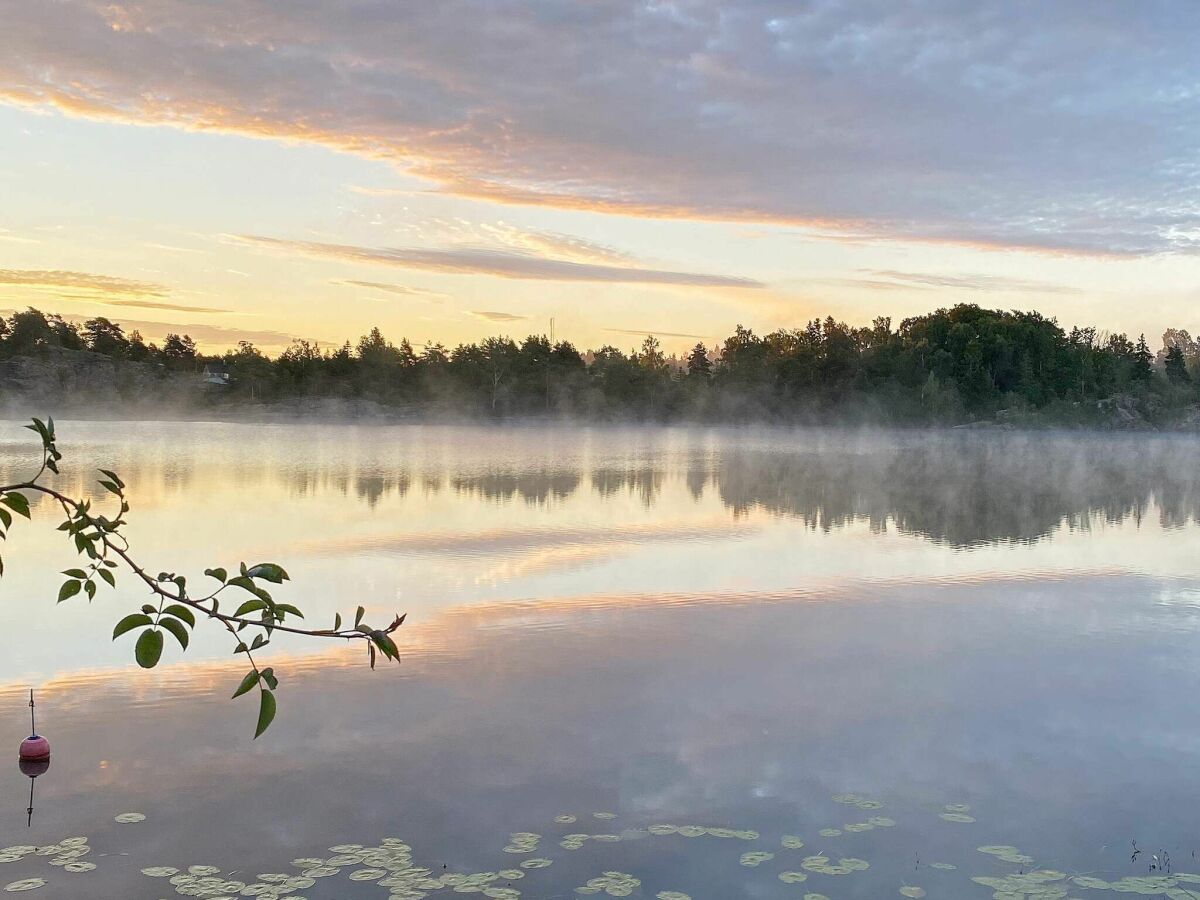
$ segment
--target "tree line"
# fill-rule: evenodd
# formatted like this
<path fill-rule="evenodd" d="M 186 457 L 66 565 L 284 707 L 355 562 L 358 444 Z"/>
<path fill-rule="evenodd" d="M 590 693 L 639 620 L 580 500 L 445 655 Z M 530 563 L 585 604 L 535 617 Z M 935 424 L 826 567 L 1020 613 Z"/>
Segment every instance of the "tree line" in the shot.
<path fill-rule="evenodd" d="M 963 304 L 894 322 L 878 317 L 869 326 L 855 327 L 829 317 L 762 335 L 741 326 L 717 346 L 696 345 L 684 360 L 668 357 L 653 334 L 628 352 L 610 345 L 583 353 L 569 342 L 532 334 L 519 341 L 500 335 L 450 348 L 435 342 L 416 347 L 406 338 L 394 344 L 375 328 L 355 342 L 329 348 L 298 339 L 273 359 L 249 342 L 219 356 L 203 354 L 188 335 L 168 334 L 160 346 L 102 316 L 79 324 L 31 308 L 0 320 L 0 357 L 53 356 L 58 351 L 77 351 L 149 368 L 164 375 L 218 371 L 228 375 L 228 384 L 207 391 L 212 404 L 311 398 L 360 399 L 403 411 L 461 413 L 479 416 L 563 415 L 600 419 L 739 421 L 754 418 L 895 423 L 954 423 L 1002 415 L 1034 414 L 1081 421 L 1113 397 L 1131 396 L 1158 408 L 1194 403 L 1200 348 L 1184 330 L 1167 331 L 1162 351 L 1153 353 L 1145 339 L 1075 327 L 1068 331 L 1040 313 L 989 309 Z"/>

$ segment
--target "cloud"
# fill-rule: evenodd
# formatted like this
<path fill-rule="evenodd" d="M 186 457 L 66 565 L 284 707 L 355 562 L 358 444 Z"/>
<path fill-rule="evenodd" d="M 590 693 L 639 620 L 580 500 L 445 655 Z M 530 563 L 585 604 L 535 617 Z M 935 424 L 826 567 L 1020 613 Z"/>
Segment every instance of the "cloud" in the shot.
<path fill-rule="evenodd" d="M 375 290 L 402 296 L 409 296 L 433 303 L 441 303 L 446 295 L 442 293 L 423 289 L 389 283 L 349 279 L 331 282 L 334 284 Z"/>
<path fill-rule="evenodd" d="M 100 304 L 119 307 L 138 308 L 196 313 L 231 313 L 236 311 L 230 309 L 205 307 L 150 301 L 105 299 L 90 301 Z"/>
<path fill-rule="evenodd" d="M 0 269 L 0 285 L 26 286 L 39 288 L 72 289 L 84 289 L 106 295 L 163 296 L 169 292 L 164 285 L 154 283 L 82 272 L 55 270 L 34 270 Z"/>
<path fill-rule="evenodd" d="M 119 307 L 198 313 L 234 313 L 234 310 L 218 308 L 200 307 L 151 301 L 108 299 L 87 294 L 56 293 L 55 296 L 61 299 L 99 305 Z"/>
<path fill-rule="evenodd" d="M 38 290 L 49 290 L 62 299 L 108 306 L 198 313 L 231 313 L 230 309 L 193 306 L 172 303 L 165 300 L 143 299 L 149 297 L 165 297 L 169 292 L 169 288 L 156 283 L 74 271 L 52 270 L 24 270 L 0 269 L 0 285 L 28 287 Z"/>
<path fill-rule="evenodd" d="M 515 314 L 499 311 L 470 311 L 472 315 L 490 322 L 509 322 L 525 320 L 529 319 L 529 316 Z"/>
<path fill-rule="evenodd" d="M 380 264 L 446 274 L 479 274 L 511 279 L 583 282 L 662 284 L 705 287 L 763 288 L 762 282 L 747 278 L 587 263 L 483 247 L 443 249 L 403 248 L 373 248 L 351 245 L 291 240 L 249 235 L 228 235 L 225 240 L 282 252 L 337 259 L 349 262 Z"/>
<path fill-rule="evenodd" d="M 912 289 L 938 289 L 943 288 L 968 291 L 1055 294 L 1081 294 L 1081 290 L 1073 286 L 1049 282 L 982 273 L 951 274 L 908 272 L 893 270 L 863 270 L 867 277 L 838 279 L 838 283 L 881 290 Z"/>
<path fill-rule="evenodd" d="M 36 239 L 18 235 L 10 230 L 4 228 L 0 228 L 0 241 L 6 241 L 14 243 L 36 244 L 42 242 Z"/>
<path fill-rule="evenodd" d="M 707 339 L 711 338 L 711 335 L 705 335 L 664 331 L 652 329 L 604 328 L 605 332 L 644 337 L 650 335 L 668 337 Z"/>
<path fill-rule="evenodd" d="M 197 323 L 173 323 L 122 318 L 113 319 L 129 332 L 137 330 L 148 340 L 160 341 L 169 333 L 188 334 L 201 345 L 232 346 L 244 340 L 266 347 L 286 347 L 298 336 L 273 330 L 257 330 L 227 327 Z M 62 319 L 77 324 L 83 324 L 89 317 L 71 314 L 63 314 Z M 15 311 L 10 309 L 0 309 L 0 315 L 10 315 Z"/>
<path fill-rule="evenodd" d="M 631 265 L 635 263 L 631 255 L 612 247 L 567 234 L 518 228 L 504 223 L 480 226 L 481 232 L 502 244 L 523 252 L 580 262 L 622 265 Z"/>
<path fill-rule="evenodd" d="M 1078 253 L 1133 254 L 1200 250 L 1200 117 L 1194 59 L 1200 7 L 1191 3 L 1129 4 L 1066 0 L 1054 3 L 982 4 L 969 0 L 824 0 L 799 5 L 788 0 L 499 4 L 476 0 L 407 4 L 360 0 L 331 4 L 277 0 L 184 1 L 8 3 L 0 68 L 0 102 L 101 119 L 314 143 L 394 163 L 451 193 L 503 202 L 651 216 L 798 224 L 864 240 L 914 239 Z"/>

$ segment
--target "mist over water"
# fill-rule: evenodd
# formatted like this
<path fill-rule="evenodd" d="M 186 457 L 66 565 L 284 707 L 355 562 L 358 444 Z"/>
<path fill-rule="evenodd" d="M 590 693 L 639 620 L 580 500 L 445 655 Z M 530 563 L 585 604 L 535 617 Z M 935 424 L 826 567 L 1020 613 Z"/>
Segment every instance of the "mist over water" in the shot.
<path fill-rule="evenodd" d="M 510 884 L 527 897 L 566 897 L 605 871 L 637 878 L 632 897 L 679 890 L 693 897 L 886 897 L 919 886 L 931 897 L 993 896 L 986 880 L 1047 868 L 1063 874 L 1043 896 L 1077 897 L 1090 890 L 1068 879 L 1086 872 L 1111 881 L 1149 875 L 1147 857 L 1167 849 L 1177 874 L 1197 871 L 1195 748 L 1200 745 L 1197 560 L 1200 519 L 1200 444 L 1185 436 L 768 429 L 280 426 L 61 422 L 65 491 L 87 493 L 95 467 L 115 468 L 129 485 L 132 544 L 149 566 L 198 576 L 204 567 L 274 559 L 293 575 L 284 593 L 318 626 L 361 603 L 376 618 L 407 610 L 401 667 L 371 673 L 356 653 L 282 640 L 274 664 L 282 679 L 278 723 L 252 744 L 252 708 L 228 698 L 241 673 L 220 636 L 198 634 L 191 653 L 150 674 L 134 669 L 128 644 L 106 640 L 114 621 L 144 600 L 132 586 L 56 607 L 57 572 L 73 563 L 49 510 L 39 506 L 6 544 L 0 627 L 21 637 L 0 665 L 0 730 L 17 742 L 28 727 L 22 691 L 34 685 L 56 756 L 38 784 L 33 828 L 25 828 L 28 779 L 0 768 L 0 845 L 48 845 L 70 835 L 89 835 L 94 872 L 65 874 L 34 853 L 0 865 L 0 886 L 27 876 L 48 879 L 39 897 L 171 896 L 176 886 L 140 874 L 141 867 L 210 864 L 243 883 L 343 845 L 400 836 L 430 872 L 498 873 L 532 857 L 552 860 Z M 349 879 L 350 866 L 295 893 L 312 898 L 388 897 L 387 886 Z M 0 429 L 0 477 L 13 478 L 35 461 L 28 434 L 11 422 Z M 840 876 L 801 863 L 815 855 L 866 860 L 870 866 Z M 505 854 L 510 832 L 541 834 L 536 853 Z M 975 848 L 1011 844 L 1034 861 L 1013 865 Z M 698 838 L 646 830 L 663 824 L 717 828 Z M 572 848 L 560 844 L 571 833 L 618 835 Z M 127 810 L 148 816 L 140 826 L 112 822 Z M 720 837 L 720 828 L 755 831 L 755 839 Z M 745 852 L 774 853 L 758 865 L 742 864 Z M 835 801 L 849 792 L 875 808 Z M 857 829 L 874 816 L 897 824 Z"/>

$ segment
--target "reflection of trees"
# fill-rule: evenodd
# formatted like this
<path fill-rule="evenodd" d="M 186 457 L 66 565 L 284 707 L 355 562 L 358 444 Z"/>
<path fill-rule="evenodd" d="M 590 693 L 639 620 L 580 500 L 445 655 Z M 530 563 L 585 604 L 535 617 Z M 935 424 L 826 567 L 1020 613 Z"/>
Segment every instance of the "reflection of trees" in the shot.
<path fill-rule="evenodd" d="M 754 507 L 801 518 L 815 527 L 828 529 L 863 520 L 880 529 L 891 521 L 899 530 L 960 546 L 1005 540 L 1035 540 L 1061 524 L 1086 528 L 1096 517 L 1113 522 L 1143 515 L 1151 500 L 1157 504 L 1164 525 L 1172 526 L 1200 520 L 1200 447 L 1186 440 L 1151 438 L 1100 440 L 1021 436 L 953 437 L 923 439 L 888 448 L 850 446 L 813 451 L 781 452 L 748 451 L 721 453 L 714 472 L 722 501 L 738 512 Z"/>
<path fill-rule="evenodd" d="M 373 509 L 383 497 L 394 494 L 401 498 L 407 494 L 410 484 L 409 476 L 405 473 L 390 474 L 372 473 L 357 476 L 354 487 L 356 496 L 366 501 L 369 508 Z"/>
<path fill-rule="evenodd" d="M 529 505 L 543 505 L 553 498 L 557 500 L 563 499 L 575 492 L 581 481 L 581 473 L 564 470 L 531 470 L 527 471 L 507 471 L 455 476 L 451 480 L 452 486 L 457 493 L 477 496 L 493 501 L 507 501 L 517 494 Z"/>
<path fill-rule="evenodd" d="M 661 492 L 665 476 L 663 469 L 645 466 L 634 468 L 621 469 L 611 468 L 602 468 L 593 471 L 591 477 L 592 486 L 602 497 L 609 497 L 623 490 L 636 493 L 647 507 L 652 506 Z"/>
<path fill-rule="evenodd" d="M 685 479 L 688 490 L 692 497 L 697 500 L 701 498 L 704 490 L 712 477 L 711 467 L 692 460 L 687 467 Z"/>

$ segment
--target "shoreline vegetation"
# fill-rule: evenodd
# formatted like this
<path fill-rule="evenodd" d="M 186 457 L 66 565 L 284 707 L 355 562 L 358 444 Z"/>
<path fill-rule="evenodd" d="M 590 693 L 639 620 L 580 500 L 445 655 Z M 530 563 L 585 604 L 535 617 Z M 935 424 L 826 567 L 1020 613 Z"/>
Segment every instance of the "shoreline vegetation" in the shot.
<path fill-rule="evenodd" d="M 204 355 L 187 335 L 169 334 L 160 347 L 102 316 L 78 325 L 31 308 L 0 320 L 0 413 L 14 417 L 34 407 L 82 417 L 206 418 L 235 421 L 545 421 L 725 424 L 758 423 L 867 426 L 935 426 L 977 428 L 1075 428 L 1200 431 L 1200 346 L 1185 330 L 1168 330 L 1156 354 L 1144 339 L 1076 327 L 1068 331 L 1037 312 L 1001 311 L 964 304 L 894 323 L 885 317 L 859 328 L 829 318 L 760 336 L 742 326 L 717 346 L 697 344 L 685 358 L 668 357 L 653 334 L 629 352 L 610 346 L 588 351 L 535 334 L 518 341 L 503 335 L 451 348 L 438 344 L 393 343 L 376 328 L 354 343 L 325 347 L 299 339 L 273 359 L 248 342 L 222 355 Z"/>

